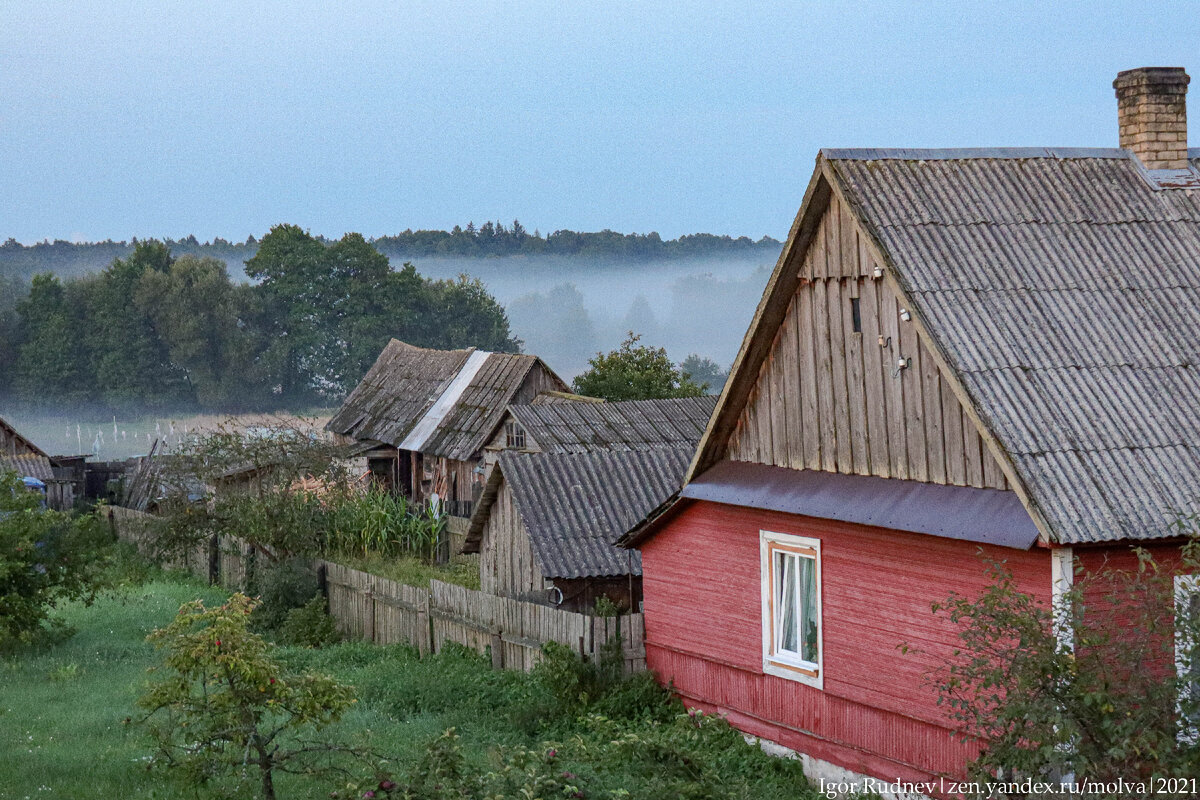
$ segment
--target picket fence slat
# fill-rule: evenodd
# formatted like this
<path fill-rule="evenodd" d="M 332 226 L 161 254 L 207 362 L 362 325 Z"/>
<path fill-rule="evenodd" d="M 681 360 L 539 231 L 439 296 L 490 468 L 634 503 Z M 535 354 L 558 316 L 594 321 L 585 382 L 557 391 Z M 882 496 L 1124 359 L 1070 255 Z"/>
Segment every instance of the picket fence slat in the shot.
<path fill-rule="evenodd" d="M 431 579 L 428 589 L 405 584 L 317 558 L 311 565 L 322 576 L 330 614 L 342 636 L 382 644 L 408 643 L 423 653 L 439 652 L 450 643 L 482 653 L 493 650 L 494 665 L 529 671 L 540 660 L 543 645 L 553 640 L 587 657 L 595 658 L 610 639 L 620 636 L 625 672 L 645 671 L 644 616 L 637 613 L 608 618 L 594 617 L 552 607 L 494 595 Z M 205 541 L 164 566 L 186 569 L 202 580 L 218 583 L 228 591 L 246 591 L 252 577 L 255 554 L 252 547 L 238 537 L 224 536 L 215 542 Z M 153 515 L 119 507 L 111 507 L 109 517 L 118 537 L 137 546 L 140 552 L 151 556 L 149 524 Z"/>

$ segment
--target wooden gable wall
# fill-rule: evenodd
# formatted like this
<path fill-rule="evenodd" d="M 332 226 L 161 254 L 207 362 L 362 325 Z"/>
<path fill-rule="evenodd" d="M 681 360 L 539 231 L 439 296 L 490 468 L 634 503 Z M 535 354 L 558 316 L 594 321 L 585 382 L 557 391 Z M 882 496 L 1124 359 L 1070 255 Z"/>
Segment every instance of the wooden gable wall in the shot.
<path fill-rule="evenodd" d="M 873 277 L 876 263 L 853 215 L 834 195 L 800 267 L 800 283 L 730 439 L 727 458 L 793 468 L 868 475 L 983 488 L 1009 488 L 1002 472 L 912 324 L 901 319 L 903 303 L 883 279 Z M 852 301 L 859 299 L 861 332 L 853 331 Z M 900 358 L 911 358 L 911 366 L 897 372 L 897 363 Z"/>
<path fill-rule="evenodd" d="M 494 595 L 516 597 L 544 589 L 544 581 L 533 552 L 530 536 L 517 510 L 507 481 L 502 481 L 482 532 L 480 544 L 480 579 L 482 591 Z"/>

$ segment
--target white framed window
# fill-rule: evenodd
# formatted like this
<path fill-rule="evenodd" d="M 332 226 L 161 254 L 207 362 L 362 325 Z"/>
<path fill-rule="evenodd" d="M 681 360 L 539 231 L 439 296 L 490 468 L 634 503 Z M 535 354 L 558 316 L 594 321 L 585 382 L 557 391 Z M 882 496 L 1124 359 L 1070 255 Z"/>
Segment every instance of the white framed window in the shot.
<path fill-rule="evenodd" d="M 823 688 L 823 666 L 820 549 L 820 540 L 761 530 L 760 539 L 762 587 L 763 652 L 763 672 Z"/>
<path fill-rule="evenodd" d="M 1200 739 L 1200 641 L 1196 641 L 1196 634 L 1200 627 L 1200 575 L 1176 575 L 1174 579 L 1175 645 L 1175 656 L 1178 685 L 1178 698 L 1179 740 L 1193 744 Z"/>

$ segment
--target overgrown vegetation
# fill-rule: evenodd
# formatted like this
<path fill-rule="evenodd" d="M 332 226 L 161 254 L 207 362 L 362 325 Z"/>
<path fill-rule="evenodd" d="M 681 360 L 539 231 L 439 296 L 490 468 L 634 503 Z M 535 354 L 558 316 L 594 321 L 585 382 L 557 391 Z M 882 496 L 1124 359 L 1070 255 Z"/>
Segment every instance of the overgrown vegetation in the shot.
<path fill-rule="evenodd" d="M 91 601 L 107 579 L 106 568 L 113 556 L 113 539 L 110 531 L 91 514 L 76 515 L 44 509 L 41 495 L 27 491 L 15 473 L 0 472 L 0 654 L 64 632 L 66 628 L 50 614 L 60 603 L 70 600 Z"/>
<path fill-rule="evenodd" d="M 271 646 L 247 626 L 256 602 L 238 593 L 223 604 L 209 609 L 200 599 L 184 605 L 170 624 L 153 632 L 148 639 L 166 653 L 164 671 L 138 701 L 147 714 L 145 721 L 157 748 L 152 764 L 179 772 L 187 783 L 201 787 L 215 782 L 227 793 L 242 796 L 255 787 L 262 800 L 276 800 L 275 779 L 279 773 L 328 776 L 348 771 L 333 758 L 337 755 L 365 755 L 345 743 L 319 736 L 346 713 L 355 701 L 351 688 L 324 674 L 287 672 L 273 655 Z"/>
<path fill-rule="evenodd" d="M 250 433 L 229 425 L 193 436 L 160 466 L 156 477 L 166 495 L 159 503 L 160 521 L 155 527 L 160 551 L 165 554 L 187 550 L 215 535 L 235 536 L 254 546 L 263 561 L 272 563 L 294 557 L 414 558 L 432 563 L 446 544 L 446 518 L 426 505 L 417 505 L 351 476 L 340 446 L 327 438 L 291 421 L 265 425 Z M 214 487 L 214 493 L 197 499 L 197 489 Z"/>
<path fill-rule="evenodd" d="M 1200 585 L 1176 585 L 1171 564 L 1160 564 L 1145 551 L 1139 549 L 1137 569 L 1104 568 L 1078 573 L 1058 608 L 1049 610 L 1021 591 L 1004 563 L 989 563 L 990 586 L 976 598 L 954 595 L 934 608 L 962 630 L 955 659 L 935 675 L 940 698 L 968 738 L 983 748 L 972 769 L 981 780 L 998 773 L 1043 779 L 1069 775 L 1080 781 L 1148 780 L 1200 775 Z M 1183 548 L 1178 572 L 1200 574 L 1200 541 L 1193 537 Z"/>
<path fill-rule="evenodd" d="M 687 713 L 646 675 L 598 686 L 589 675 L 591 669 L 569 653 L 552 654 L 535 675 L 491 670 L 488 659 L 454 646 L 422 659 L 411 647 L 345 643 L 319 649 L 288 647 L 266 650 L 284 674 L 322 673 L 355 688 L 359 701 L 325 730 L 335 742 L 369 741 L 373 750 L 389 754 L 389 762 L 359 767 L 352 778 L 279 774 L 273 785 L 279 797 L 389 797 L 515 800 L 573 796 L 548 793 L 570 787 L 593 800 L 691 798 L 722 800 L 815 800 L 819 795 L 802 778 L 798 762 L 766 757 L 721 720 Z M 72 603 L 64 611 L 80 633 L 62 645 L 0 664 L 0 800 L 57 795 L 78 800 L 186 800 L 216 797 L 218 785 L 201 788 L 147 770 L 153 741 L 121 721 L 135 716 L 135 701 L 146 670 L 160 661 L 144 637 L 154 628 L 169 624 L 181 603 L 200 595 L 209 609 L 224 602 L 216 590 L 193 583 L 159 580 L 121 595 L 105 595 L 91 609 Z"/>

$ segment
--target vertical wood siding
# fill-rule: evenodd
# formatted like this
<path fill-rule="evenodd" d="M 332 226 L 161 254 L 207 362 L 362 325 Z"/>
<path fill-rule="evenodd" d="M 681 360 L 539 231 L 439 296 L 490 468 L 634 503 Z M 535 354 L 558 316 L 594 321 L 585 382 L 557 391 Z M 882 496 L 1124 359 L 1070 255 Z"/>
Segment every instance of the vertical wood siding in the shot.
<path fill-rule="evenodd" d="M 1048 605 L 1051 585 L 1049 551 L 1020 551 L 805 517 L 699 502 L 690 505 L 643 546 L 647 660 L 662 681 L 671 680 L 688 701 L 745 717 L 753 732 L 849 768 L 878 775 L 880 763 L 919 774 L 959 773 L 974 751 L 952 739 L 950 725 L 926 676 L 949 658 L 957 642 L 954 628 L 929 607 L 954 591 L 974 596 L 986 583 L 985 566 L 976 553 L 1006 560 L 1021 587 Z M 762 673 L 759 537 L 761 529 L 821 539 L 824 670 L 824 690 Z"/>
<path fill-rule="evenodd" d="M 873 278 L 874 263 L 853 217 L 834 196 L 801 266 L 801 281 L 730 440 L 728 458 L 780 466 L 986 488 L 1008 489 L 1003 473 L 953 393 L 912 323 L 901 320 L 902 303 L 883 281 Z M 859 299 L 862 332 L 854 332 L 850 300 Z M 912 365 L 896 374 L 900 357 L 910 358 Z"/>
<path fill-rule="evenodd" d="M 534 557 L 530 537 L 515 507 L 508 484 L 504 480 L 499 488 L 496 499 L 482 533 L 480 548 L 480 585 L 483 592 L 494 595 L 515 596 L 543 589 L 544 581 Z"/>

